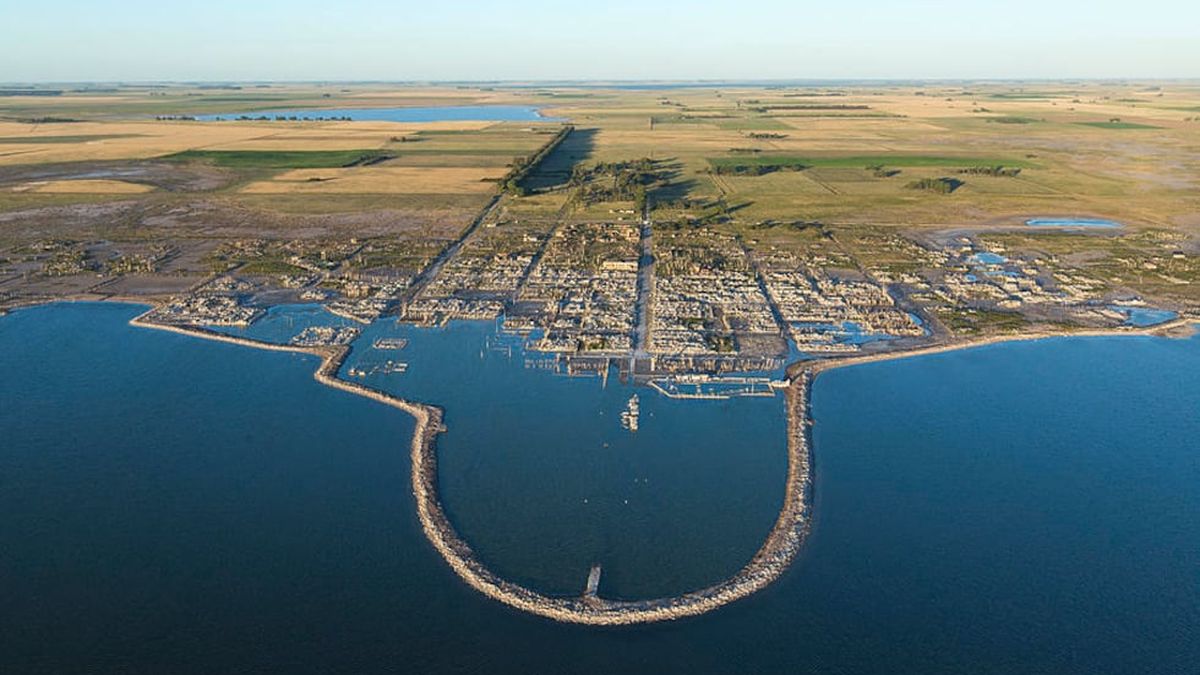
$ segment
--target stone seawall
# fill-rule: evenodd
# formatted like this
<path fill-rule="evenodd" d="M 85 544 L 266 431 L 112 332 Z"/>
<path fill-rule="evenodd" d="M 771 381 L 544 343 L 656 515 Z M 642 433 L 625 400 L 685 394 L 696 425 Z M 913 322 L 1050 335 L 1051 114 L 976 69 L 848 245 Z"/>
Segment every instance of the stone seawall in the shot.
<path fill-rule="evenodd" d="M 147 318 L 153 310 L 131 320 L 132 325 L 169 331 L 190 336 L 273 351 L 313 354 L 323 359 L 313 376 L 320 383 L 403 410 L 414 417 L 416 424 L 410 446 L 412 490 L 423 532 L 435 549 L 462 580 L 486 596 L 517 609 L 557 621 L 577 624 L 619 626 L 665 621 L 700 615 L 755 593 L 773 582 L 789 567 L 809 529 L 812 471 L 808 413 L 808 398 L 811 376 L 805 372 L 794 378 L 786 392 L 788 411 L 788 469 L 783 507 L 763 545 L 747 565 L 727 579 L 709 587 L 674 597 L 637 601 L 617 601 L 596 597 L 558 597 L 544 595 L 499 577 L 479 561 L 468 544 L 456 532 L 442 508 L 438 491 L 436 436 L 444 430 L 440 407 L 409 401 L 370 387 L 336 377 L 351 348 L 347 346 L 327 347 L 306 347 L 276 344 L 218 333 L 204 328 L 155 323 Z"/>
<path fill-rule="evenodd" d="M 794 364 L 786 393 L 788 470 L 783 505 L 774 526 L 751 561 L 731 577 L 709 587 L 674 597 L 636 601 L 616 601 L 592 596 L 564 597 L 548 596 L 506 580 L 487 569 L 453 527 L 440 504 L 435 437 L 444 430 L 442 410 L 435 406 L 409 401 L 370 387 L 336 377 L 351 349 L 347 346 L 325 347 L 303 347 L 268 343 L 224 334 L 197 327 L 157 324 L 147 319 L 150 311 L 132 320 L 131 324 L 260 349 L 317 355 L 323 359 L 313 377 L 322 384 L 395 407 L 411 415 L 416 423 L 410 445 L 412 490 L 423 532 L 435 549 L 462 580 L 482 594 L 517 609 L 557 621 L 578 624 L 616 626 L 666 621 L 701 615 L 748 596 L 768 586 L 787 570 L 809 531 L 811 520 L 812 467 L 810 394 L 813 380 L 820 372 L 859 364 L 945 352 L 996 343 L 1062 337 L 1062 333 L 1034 333 L 953 343 L 916 350 Z M 1162 335 L 1189 325 L 1195 319 L 1184 319 L 1144 329 L 1092 332 L 1087 335 Z"/>

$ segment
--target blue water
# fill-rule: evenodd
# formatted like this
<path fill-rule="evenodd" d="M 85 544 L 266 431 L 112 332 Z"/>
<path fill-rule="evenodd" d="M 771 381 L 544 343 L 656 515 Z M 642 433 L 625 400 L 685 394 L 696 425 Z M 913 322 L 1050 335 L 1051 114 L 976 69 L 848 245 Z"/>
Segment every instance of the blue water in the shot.
<path fill-rule="evenodd" d="M 1005 257 L 993 252 L 984 251 L 973 254 L 969 259 L 970 262 L 978 264 L 995 265 L 1003 264 L 1008 261 Z"/>
<path fill-rule="evenodd" d="M 1187 673 L 1200 657 L 1200 458 L 1193 442 L 1200 433 L 1200 339 L 1086 338 L 1010 344 L 831 371 L 815 383 L 816 519 L 812 536 L 792 570 L 766 591 L 715 613 L 676 624 L 605 630 L 559 625 L 512 611 L 464 587 L 425 542 L 414 515 L 406 458 L 411 421 L 396 410 L 315 384 L 312 357 L 260 351 L 127 326 L 135 306 L 77 304 L 22 310 L 0 319 L 0 666 L 1 672 L 846 673 Z M 449 431 L 442 448 L 448 507 L 463 531 L 491 524 L 510 528 L 510 543 L 474 530 L 488 561 L 550 588 L 559 565 L 542 571 L 521 548 L 534 546 L 565 564 L 590 546 L 585 537 L 555 529 L 577 485 L 604 490 L 605 511 L 577 526 L 631 542 L 652 522 L 659 537 L 700 555 L 733 561 L 744 551 L 723 552 L 724 543 L 760 537 L 757 511 L 778 499 L 778 440 L 761 449 L 753 426 L 777 424 L 780 399 L 742 400 L 746 407 L 679 403 L 685 414 L 645 394 L 642 433 L 659 435 L 652 444 L 630 441 L 605 455 L 592 446 L 614 426 L 602 413 L 627 392 L 615 380 L 567 379 L 514 367 L 505 354 L 471 345 L 488 327 L 468 324 L 418 336 L 398 353 L 414 365 L 391 386 L 447 397 Z M 630 595 L 703 577 L 707 563 L 666 559 L 645 564 L 632 554 L 613 565 L 630 569 L 686 568 L 618 582 Z M 735 459 L 762 467 L 744 474 L 713 446 L 662 430 L 686 420 L 715 435 Z M 502 413 L 522 414 L 525 396 L 543 396 L 542 429 L 513 429 Z M 653 483 L 677 481 L 651 509 L 626 478 L 651 473 Z M 692 541 L 685 520 L 723 508 L 735 515 L 704 525 L 704 541 Z M 515 388 L 492 392 L 477 384 L 506 381 Z"/>
<path fill-rule="evenodd" d="M 1112 306 L 1112 309 L 1122 312 L 1127 316 L 1126 325 L 1138 327 L 1148 327 L 1168 322 L 1178 318 L 1178 313 L 1174 311 L 1142 307 Z"/>
<path fill-rule="evenodd" d="M 738 398 L 724 401 L 673 400 L 647 389 L 620 383 L 614 372 L 605 387 L 597 377 L 571 377 L 524 368 L 517 338 L 495 338 L 492 323 L 459 322 L 435 331 L 383 321 L 367 329 L 343 371 L 384 358 L 409 362 L 406 374 L 373 376 L 368 383 L 408 398 L 444 405 L 448 432 L 438 439 L 442 498 L 455 525 L 484 561 L 504 576 L 549 593 L 577 594 L 593 562 L 604 565 L 603 592 L 610 597 L 643 598 L 676 594 L 716 583 L 745 564 L 761 544 L 782 505 L 786 420 L 781 399 Z M 634 393 L 640 397 L 640 429 L 635 435 L 621 428 L 619 416 Z M 377 337 L 406 337 L 409 346 L 399 351 L 366 349 Z M 714 543 L 713 530 L 730 534 Z"/>
<path fill-rule="evenodd" d="M 425 107 L 373 108 L 290 109 L 226 113 L 220 114 L 198 115 L 197 119 L 204 121 L 236 119 L 243 116 L 253 118 L 265 117 L 274 118 L 278 116 L 317 119 L 340 118 L 346 117 L 354 121 L 425 122 L 450 121 L 556 121 L 556 118 L 542 117 L 536 108 L 525 106 L 497 105 L 479 106 L 447 106 Z"/>
<path fill-rule="evenodd" d="M 1086 229 L 1091 228 L 1110 229 L 1123 227 L 1123 225 L 1115 221 L 1102 219 L 1072 218 L 1068 218 L 1056 219 L 1031 219 L 1026 221 L 1026 224 L 1031 227 L 1062 228 L 1075 229 L 1082 228 Z"/>
<path fill-rule="evenodd" d="M 291 338 L 299 334 L 306 328 L 314 326 L 358 326 L 353 320 L 330 313 L 324 306 L 318 303 L 301 303 L 295 304 L 276 305 L 269 308 L 265 314 L 248 326 L 210 326 L 211 330 L 231 335 L 287 345 Z"/>
<path fill-rule="evenodd" d="M 874 333 L 866 332 L 861 324 L 851 321 L 844 321 L 839 324 L 827 323 L 795 322 L 795 326 L 814 329 L 829 333 L 835 333 L 834 342 L 841 344 L 865 345 L 873 342 L 890 341 L 898 337 L 887 333 Z M 812 355 L 791 349 L 791 358 L 802 357 L 812 358 Z M 919 318 L 910 314 L 919 325 L 923 325 Z"/>

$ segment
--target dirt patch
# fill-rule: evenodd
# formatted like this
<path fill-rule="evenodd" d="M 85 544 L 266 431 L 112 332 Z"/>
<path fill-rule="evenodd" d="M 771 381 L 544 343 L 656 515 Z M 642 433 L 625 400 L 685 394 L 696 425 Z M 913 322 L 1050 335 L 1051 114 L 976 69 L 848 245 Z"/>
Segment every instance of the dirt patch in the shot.
<path fill-rule="evenodd" d="M 170 192 L 201 192 L 215 190 L 230 184 L 236 177 L 234 173 L 209 165 L 138 161 L 112 162 L 97 161 L 55 164 L 0 167 L 0 188 L 9 187 L 16 188 L 31 182 L 86 181 L 117 181 L 148 186 Z"/>

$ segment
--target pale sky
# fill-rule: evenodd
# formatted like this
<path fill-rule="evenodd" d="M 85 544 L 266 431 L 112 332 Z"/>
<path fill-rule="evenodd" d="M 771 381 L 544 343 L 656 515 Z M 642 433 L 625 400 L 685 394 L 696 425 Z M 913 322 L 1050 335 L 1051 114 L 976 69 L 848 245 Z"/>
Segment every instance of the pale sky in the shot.
<path fill-rule="evenodd" d="M 793 79 L 1078 78 L 1200 78 L 1200 1 L 1020 0 L 892 0 L 723 0 L 716 2 L 673 0 L 596 0 L 585 2 L 447 0 L 423 3 L 375 0 L 210 0 L 191 2 L 128 0 L 0 1 L 0 81 L 329 80 Z"/>

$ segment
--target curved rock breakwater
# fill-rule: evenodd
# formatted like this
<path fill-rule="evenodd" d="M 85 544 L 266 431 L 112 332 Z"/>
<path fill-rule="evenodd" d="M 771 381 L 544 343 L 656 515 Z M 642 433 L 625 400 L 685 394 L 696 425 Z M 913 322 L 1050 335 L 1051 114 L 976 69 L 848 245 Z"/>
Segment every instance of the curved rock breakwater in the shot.
<path fill-rule="evenodd" d="M 170 331 L 196 337 L 267 350 L 312 354 L 323 358 L 313 377 L 322 384 L 395 407 L 411 415 L 416 423 L 410 447 L 412 488 L 419 517 L 425 536 L 460 578 L 482 594 L 517 609 L 557 621 L 577 624 L 619 626 L 665 621 L 700 615 L 755 593 L 773 582 L 789 567 L 809 529 L 812 472 L 809 429 L 808 397 L 811 375 L 804 371 L 795 377 L 786 392 L 788 411 L 788 468 L 783 507 L 766 540 L 750 562 L 732 576 L 709 587 L 673 597 L 634 601 L 616 601 L 593 596 L 565 597 L 548 596 L 501 578 L 486 567 L 453 528 L 439 500 L 436 437 L 444 430 L 441 408 L 400 398 L 382 391 L 336 377 L 351 348 L 347 346 L 309 347 L 277 344 L 223 334 L 200 327 L 155 323 L 151 318 L 153 309 L 131 320 L 132 325 Z"/>
<path fill-rule="evenodd" d="M 406 400 L 366 386 L 340 379 L 336 376 L 350 351 L 350 346 L 310 347 L 275 344 L 223 334 L 197 327 L 154 323 L 150 311 L 132 320 L 131 324 L 261 349 L 312 354 L 323 358 L 313 377 L 320 383 L 395 407 L 412 415 L 416 424 L 410 447 L 412 489 L 424 535 L 460 578 L 481 593 L 514 608 L 561 622 L 592 625 L 630 625 L 672 620 L 704 614 L 759 591 L 777 579 L 790 566 L 810 528 L 812 475 L 810 394 L 813 379 L 821 372 L 858 364 L 944 352 L 1002 342 L 1043 339 L 1064 334 L 1047 332 L 995 337 L 937 345 L 924 349 L 793 364 L 791 381 L 786 391 L 788 438 L 788 469 L 783 507 L 770 533 L 752 560 L 731 577 L 706 588 L 674 597 L 636 601 L 617 601 L 584 594 L 578 597 L 551 597 L 502 579 L 487 568 L 454 529 L 440 504 L 435 437 L 444 430 L 441 408 Z M 1190 328 L 1195 317 L 1182 317 L 1175 321 L 1148 328 L 1098 331 L 1067 335 L 1173 335 Z"/>

